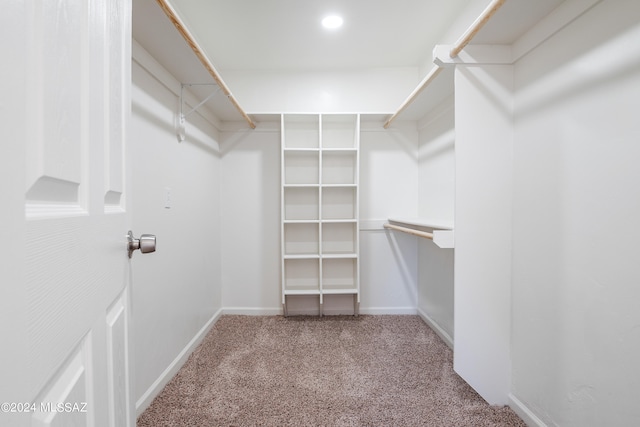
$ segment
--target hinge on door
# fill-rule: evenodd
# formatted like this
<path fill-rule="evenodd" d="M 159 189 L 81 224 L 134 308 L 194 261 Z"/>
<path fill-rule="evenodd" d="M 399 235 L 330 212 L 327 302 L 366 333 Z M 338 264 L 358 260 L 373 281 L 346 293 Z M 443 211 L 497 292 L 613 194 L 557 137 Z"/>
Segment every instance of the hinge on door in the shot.
<path fill-rule="evenodd" d="M 181 83 L 180 95 L 179 102 L 179 110 L 177 115 L 176 126 L 176 135 L 179 143 L 185 140 L 185 129 L 186 117 L 195 111 L 204 104 L 222 89 L 215 83 Z M 215 90 L 197 105 L 189 111 L 185 113 L 184 110 L 184 100 L 183 93 L 185 87 L 190 87 L 193 86 L 216 86 Z"/>

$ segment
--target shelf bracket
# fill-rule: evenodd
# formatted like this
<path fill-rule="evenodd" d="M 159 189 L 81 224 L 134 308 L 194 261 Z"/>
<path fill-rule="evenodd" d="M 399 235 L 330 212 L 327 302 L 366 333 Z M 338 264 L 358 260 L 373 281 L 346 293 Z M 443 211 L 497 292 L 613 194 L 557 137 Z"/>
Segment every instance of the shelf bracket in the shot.
<path fill-rule="evenodd" d="M 177 115 L 176 134 L 179 143 L 185 141 L 185 129 L 186 117 L 197 110 L 200 107 L 211 99 L 215 95 L 222 89 L 215 83 L 181 83 L 179 102 L 179 110 Z M 197 105 L 189 111 L 185 113 L 184 110 L 184 91 L 185 87 L 190 87 L 192 86 L 216 86 L 216 89 Z"/>

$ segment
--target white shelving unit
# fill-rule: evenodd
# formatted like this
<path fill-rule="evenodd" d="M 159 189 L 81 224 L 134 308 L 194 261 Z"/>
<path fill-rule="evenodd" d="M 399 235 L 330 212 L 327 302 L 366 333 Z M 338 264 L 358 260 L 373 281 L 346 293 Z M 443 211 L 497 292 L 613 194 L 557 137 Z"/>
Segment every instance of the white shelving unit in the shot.
<path fill-rule="evenodd" d="M 283 114 L 281 118 L 281 203 L 282 301 L 285 317 L 287 313 L 287 296 L 296 295 L 314 296 L 318 298 L 320 315 L 323 315 L 324 295 L 353 295 L 354 305 L 354 315 L 358 314 L 360 299 L 359 268 L 359 150 L 360 118 L 358 114 Z"/>

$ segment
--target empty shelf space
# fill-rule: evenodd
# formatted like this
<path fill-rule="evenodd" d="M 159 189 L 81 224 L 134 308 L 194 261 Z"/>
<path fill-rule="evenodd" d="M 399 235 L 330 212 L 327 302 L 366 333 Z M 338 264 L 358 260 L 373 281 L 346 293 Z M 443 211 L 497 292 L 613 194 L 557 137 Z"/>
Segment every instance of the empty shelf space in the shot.
<path fill-rule="evenodd" d="M 322 116 L 322 148 L 355 148 L 357 147 L 358 117 L 354 114 L 326 114 Z"/>
<path fill-rule="evenodd" d="M 283 128 L 282 139 L 284 148 L 319 148 L 320 144 L 319 129 L 319 117 L 316 115 L 293 114 L 283 116 Z"/>
<path fill-rule="evenodd" d="M 357 251 L 357 225 L 355 222 L 351 223 L 342 223 L 335 222 L 331 223 L 322 223 L 322 256 L 330 254 L 355 254 Z"/>
<path fill-rule="evenodd" d="M 357 219 L 357 200 L 356 193 L 357 189 L 354 187 L 323 187 L 322 192 L 322 218 L 330 220 L 338 220 Z"/>
<path fill-rule="evenodd" d="M 319 274 L 319 260 L 313 259 L 284 259 L 284 267 L 283 288 L 285 292 L 302 292 L 311 293 L 320 291 Z"/>
<path fill-rule="evenodd" d="M 324 151 L 322 154 L 322 184 L 356 184 L 357 180 L 357 152 L 353 151 L 338 152 L 332 151 Z"/>
<path fill-rule="evenodd" d="M 315 223 L 285 223 L 283 227 L 284 249 L 284 253 L 285 257 L 296 255 L 318 255 L 319 251 L 319 224 Z"/>
<path fill-rule="evenodd" d="M 284 220 L 319 220 L 319 189 L 311 187 L 286 187 L 283 189 L 284 197 L 283 204 L 284 216 Z"/>
<path fill-rule="evenodd" d="M 297 151 L 288 151 L 284 153 L 284 172 L 283 179 L 285 185 L 298 184 L 319 184 L 319 157 L 317 152 Z"/>
<path fill-rule="evenodd" d="M 322 265 L 322 286 L 323 292 L 331 290 L 334 291 L 339 290 L 343 291 L 352 290 L 357 290 L 358 286 L 358 264 L 357 259 L 343 258 L 337 259 L 324 259 Z"/>

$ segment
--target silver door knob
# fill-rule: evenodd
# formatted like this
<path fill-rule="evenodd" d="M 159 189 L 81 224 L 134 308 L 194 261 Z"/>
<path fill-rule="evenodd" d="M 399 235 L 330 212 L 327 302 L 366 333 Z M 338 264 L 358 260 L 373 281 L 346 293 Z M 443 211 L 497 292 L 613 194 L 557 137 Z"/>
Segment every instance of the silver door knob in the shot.
<path fill-rule="evenodd" d="M 156 248 L 156 236 L 149 234 L 142 234 L 139 239 L 134 238 L 132 231 L 129 231 L 127 235 L 127 245 L 128 255 L 130 259 L 134 251 L 139 249 L 142 253 L 146 253 L 155 252 Z"/>

